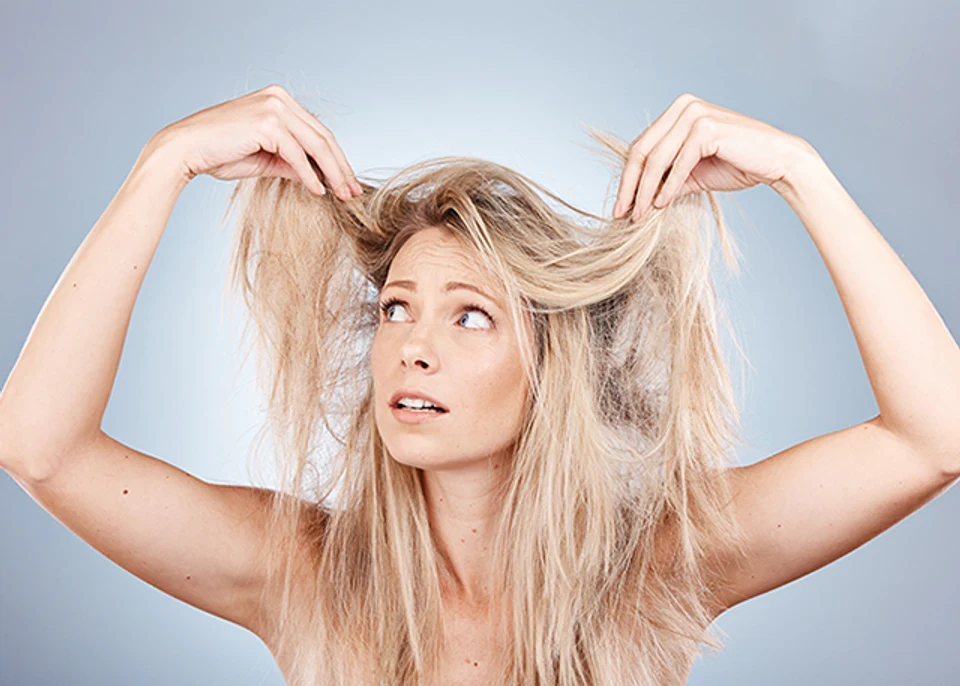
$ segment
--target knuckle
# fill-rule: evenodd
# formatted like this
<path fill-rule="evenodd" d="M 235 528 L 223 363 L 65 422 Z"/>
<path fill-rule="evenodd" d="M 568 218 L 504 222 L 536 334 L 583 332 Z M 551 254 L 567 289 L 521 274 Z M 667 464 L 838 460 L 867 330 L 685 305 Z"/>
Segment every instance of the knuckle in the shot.
<path fill-rule="evenodd" d="M 275 84 L 270 84 L 262 89 L 262 92 L 268 95 L 273 96 L 280 96 L 287 93 L 281 85 Z"/>
<path fill-rule="evenodd" d="M 707 116 L 703 116 L 696 119 L 691 127 L 691 133 L 697 137 L 708 137 L 713 136 L 716 132 L 716 121 L 713 117 Z"/>
<path fill-rule="evenodd" d="M 258 125 L 260 129 L 269 133 L 274 133 L 282 128 L 282 118 L 278 111 L 272 108 L 268 108 L 259 113 L 258 118 Z"/>
<path fill-rule="evenodd" d="M 266 94 L 262 102 L 262 106 L 264 110 L 277 114 L 278 116 L 282 114 L 286 108 L 286 104 L 281 96 L 272 92 L 271 94 Z"/>
<path fill-rule="evenodd" d="M 641 146 L 641 141 L 638 139 L 631 143 L 628 149 L 628 158 L 632 161 L 636 162 L 646 157 L 646 153 Z"/>
<path fill-rule="evenodd" d="M 684 108 L 684 115 L 690 117 L 701 118 L 708 110 L 708 109 L 704 102 L 700 100 L 691 100 Z"/>
<path fill-rule="evenodd" d="M 647 160 L 647 164 L 655 166 L 663 163 L 667 161 L 666 157 L 669 153 L 664 146 L 658 145 L 650 154 Z"/>
<path fill-rule="evenodd" d="M 311 134 L 313 139 L 310 146 L 315 153 L 315 156 L 318 155 L 321 157 L 317 157 L 318 161 L 322 158 L 326 158 L 329 154 L 332 147 L 326 139 L 321 135 L 315 132 Z"/>

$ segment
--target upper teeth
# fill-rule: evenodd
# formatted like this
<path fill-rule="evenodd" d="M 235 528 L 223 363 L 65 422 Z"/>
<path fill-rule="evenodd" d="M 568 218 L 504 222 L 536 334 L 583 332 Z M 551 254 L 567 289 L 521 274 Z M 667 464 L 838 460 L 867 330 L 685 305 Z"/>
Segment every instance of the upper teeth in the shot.
<path fill-rule="evenodd" d="M 398 405 L 404 405 L 412 407 L 421 408 L 427 407 L 441 409 L 430 402 L 420 398 L 402 398 L 398 401 Z"/>

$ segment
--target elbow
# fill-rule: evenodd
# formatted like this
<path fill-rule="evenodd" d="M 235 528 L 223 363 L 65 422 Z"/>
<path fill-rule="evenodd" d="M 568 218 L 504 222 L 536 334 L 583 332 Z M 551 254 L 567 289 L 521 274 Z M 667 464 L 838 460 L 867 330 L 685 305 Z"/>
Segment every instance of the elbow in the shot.
<path fill-rule="evenodd" d="M 960 476 L 960 437 L 952 434 L 947 434 L 928 443 L 922 448 L 929 457 L 934 460 L 939 467 L 945 479 L 951 482 Z"/>
<path fill-rule="evenodd" d="M 948 483 L 960 478 L 960 431 L 951 427 L 939 428 L 926 428 L 919 430 L 913 426 L 892 426 L 878 415 L 871 421 L 880 425 L 894 433 L 905 443 L 911 446 L 915 454 L 932 463 Z M 960 425 L 960 421 L 955 421 L 954 425 Z M 960 420 L 960 412 L 956 418 Z"/>
<path fill-rule="evenodd" d="M 960 443 L 954 443 L 952 449 L 948 451 L 943 460 L 945 477 L 951 482 L 960 477 Z"/>
<path fill-rule="evenodd" d="M 54 432 L 24 431 L 23 426 L 11 413 L 0 411 L 0 469 L 21 480 L 33 482 L 40 482 L 48 478 L 64 460 L 77 453 L 78 446 L 85 445 L 100 433 L 99 429 L 92 435 L 66 442 Z"/>
<path fill-rule="evenodd" d="M 52 460 L 41 460 L 38 456 L 18 447 L 18 443 L 14 439 L 2 417 L 0 417 L 0 469 L 19 481 L 26 481 L 34 483 L 42 481 L 48 477 L 52 471 Z"/>
<path fill-rule="evenodd" d="M 937 440 L 926 441 L 917 445 L 916 450 L 928 459 L 932 460 L 939 470 L 943 478 L 947 483 L 951 483 L 960 477 L 960 439 L 950 436 Z"/>

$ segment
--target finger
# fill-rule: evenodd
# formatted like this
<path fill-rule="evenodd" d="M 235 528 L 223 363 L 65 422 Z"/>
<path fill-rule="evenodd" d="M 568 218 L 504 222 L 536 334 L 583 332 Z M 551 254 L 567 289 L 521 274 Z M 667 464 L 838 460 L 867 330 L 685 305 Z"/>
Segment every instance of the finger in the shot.
<path fill-rule="evenodd" d="M 330 185 L 341 199 L 347 199 L 352 197 L 352 190 L 348 184 L 342 168 L 326 138 L 322 137 L 316 130 L 305 123 L 302 119 L 291 112 L 287 122 L 290 132 L 305 151 L 309 153 L 319 168 L 323 177 L 327 179 Z"/>
<path fill-rule="evenodd" d="M 265 141 L 260 145 L 265 149 L 280 156 L 284 160 L 294 169 L 303 184 L 319 195 L 324 195 L 326 192 L 321 181 L 310 165 L 303 147 L 283 124 L 277 123 L 267 126 Z"/>
<path fill-rule="evenodd" d="M 363 189 L 345 155 L 334 134 L 313 115 L 291 97 L 292 105 L 296 114 L 320 135 L 330 149 L 340 168 L 342 176 L 349 189 L 358 194 L 362 194 Z"/>
<path fill-rule="evenodd" d="M 673 162 L 689 131 L 689 117 L 680 116 L 656 145 L 647 157 L 637 191 L 632 216 L 632 220 L 637 220 L 646 213 L 653 195 L 658 189 L 663 178 L 669 167 Z"/>
<path fill-rule="evenodd" d="M 669 107 L 632 142 L 617 194 L 617 199 L 613 216 L 618 217 L 624 215 L 630 209 L 631 203 L 636 194 L 638 181 L 644 168 L 647 157 L 656 144 L 675 123 L 687 105 L 697 99 L 693 95 L 683 94 L 676 99 Z"/>
<path fill-rule="evenodd" d="M 662 189 L 654 201 L 654 206 L 658 208 L 664 207 L 672 201 L 675 196 L 701 159 L 716 154 L 719 148 L 715 121 L 708 117 L 704 117 L 697 120 L 691 128 L 689 135 L 682 145 L 670 172 L 664 182 Z"/>
<path fill-rule="evenodd" d="M 684 142 L 683 142 L 659 193 L 654 200 L 653 205 L 658 209 L 667 205 L 678 187 L 687 177 L 701 158 L 701 145 L 697 131 L 702 130 L 694 126 Z"/>
<path fill-rule="evenodd" d="M 631 203 L 629 199 L 633 197 L 644 163 L 644 157 L 639 151 L 633 150 L 629 153 L 621 178 L 620 186 L 618 190 L 616 202 L 614 208 L 614 217 L 618 218 L 624 215 L 630 209 Z"/>
<path fill-rule="evenodd" d="M 299 118 L 312 128 L 326 141 L 343 172 L 344 177 L 349 185 L 357 194 L 361 194 L 363 190 L 335 137 L 331 130 L 327 127 L 314 115 L 299 103 L 292 95 L 281 89 L 276 92 Z"/>
<path fill-rule="evenodd" d="M 332 133 L 327 128 L 327 134 L 324 138 L 343 171 L 343 175 L 348 185 L 348 189 L 359 195 L 363 193 L 363 189 L 347 159 L 341 147 Z"/>

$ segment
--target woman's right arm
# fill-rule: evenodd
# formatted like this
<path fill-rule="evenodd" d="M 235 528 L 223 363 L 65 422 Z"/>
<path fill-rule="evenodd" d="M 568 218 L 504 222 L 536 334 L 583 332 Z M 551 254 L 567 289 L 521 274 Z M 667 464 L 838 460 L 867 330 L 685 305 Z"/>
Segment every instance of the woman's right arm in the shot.
<path fill-rule="evenodd" d="M 188 179 L 175 148 L 160 132 L 146 145 L 118 192 L 80 245 L 47 298 L 0 395 L 0 435 L 4 436 L 0 467 L 23 478 L 39 480 L 53 473 L 76 449 L 96 439 L 114 382 L 134 304 L 147 270 L 175 204 Z"/>
<path fill-rule="evenodd" d="M 174 155 L 160 143 L 148 143 L 118 193 L 79 247 L 47 299 L 0 396 L 0 464 L 42 508 L 107 558 L 165 593 L 261 635 L 264 629 L 258 600 L 264 573 L 257 555 L 264 542 L 262 524 L 268 493 L 254 488 L 209 484 L 162 460 L 122 444 L 101 431 L 101 421 L 115 377 L 133 305 L 145 273 L 179 193 L 186 184 Z"/>
<path fill-rule="evenodd" d="M 122 186 L 73 256 L 47 299 L 0 394 L 0 464 L 47 512 L 112 561 L 160 590 L 194 606 L 245 627 L 267 640 L 270 610 L 259 602 L 266 575 L 261 552 L 266 545 L 264 523 L 271 491 L 250 486 L 209 484 L 162 460 L 122 444 L 102 431 L 101 422 L 114 382 L 135 299 L 178 196 L 192 177 L 204 172 L 226 180 L 256 175 L 295 178 L 319 195 L 325 178 L 343 201 L 362 191 L 331 133 L 278 87 L 270 87 L 195 114 L 162 130 L 147 143 Z M 310 166 L 307 153 L 316 161 L 322 178 Z"/>

